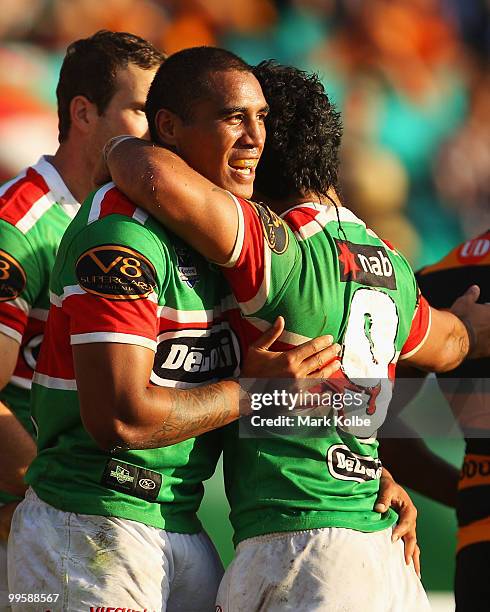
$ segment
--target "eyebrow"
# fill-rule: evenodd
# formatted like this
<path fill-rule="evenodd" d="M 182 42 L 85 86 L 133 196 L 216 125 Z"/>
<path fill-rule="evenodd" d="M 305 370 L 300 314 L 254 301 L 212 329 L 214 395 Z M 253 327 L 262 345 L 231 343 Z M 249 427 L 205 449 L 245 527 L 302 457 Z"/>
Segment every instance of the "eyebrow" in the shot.
<path fill-rule="evenodd" d="M 245 113 L 249 110 L 247 107 L 237 106 L 232 107 L 228 107 L 224 108 L 219 111 L 219 117 L 225 117 L 237 113 Z M 268 104 L 266 104 L 257 112 L 267 113 L 271 110 Z"/>

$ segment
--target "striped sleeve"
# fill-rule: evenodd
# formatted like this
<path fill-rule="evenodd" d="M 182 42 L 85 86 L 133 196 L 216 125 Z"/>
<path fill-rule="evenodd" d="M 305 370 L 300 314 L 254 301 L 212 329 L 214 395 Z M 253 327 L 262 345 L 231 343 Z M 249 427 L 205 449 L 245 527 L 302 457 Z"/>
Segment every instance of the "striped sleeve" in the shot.
<path fill-rule="evenodd" d="M 424 344 L 430 332 L 431 320 L 431 309 L 429 304 L 425 298 L 419 293 L 418 296 L 417 303 L 412 322 L 409 335 L 402 349 L 400 356 L 400 360 L 407 359 L 413 356 Z"/>
<path fill-rule="evenodd" d="M 0 218 L 0 332 L 21 343 L 28 321 L 29 313 L 47 282 L 46 274 L 40 265 L 38 258 L 26 236 L 9 222 Z"/>
<path fill-rule="evenodd" d="M 133 217 L 122 219 L 110 214 L 99 216 L 95 223 L 90 219 L 88 224 L 71 244 L 61 272 L 62 282 L 56 285 L 61 289 L 51 296 L 51 303 L 62 308 L 69 318 L 70 341 L 72 345 L 109 342 L 139 345 L 156 351 L 159 298 L 166 282 L 167 261 L 164 255 L 164 249 L 152 232 Z"/>
<path fill-rule="evenodd" d="M 297 244 L 293 233 L 284 221 L 264 205 L 233 197 L 237 209 L 239 221 L 236 243 L 230 259 L 223 267 L 223 272 L 229 283 L 243 313 L 250 316 L 271 304 L 281 292 L 289 276 L 297 256 Z"/>

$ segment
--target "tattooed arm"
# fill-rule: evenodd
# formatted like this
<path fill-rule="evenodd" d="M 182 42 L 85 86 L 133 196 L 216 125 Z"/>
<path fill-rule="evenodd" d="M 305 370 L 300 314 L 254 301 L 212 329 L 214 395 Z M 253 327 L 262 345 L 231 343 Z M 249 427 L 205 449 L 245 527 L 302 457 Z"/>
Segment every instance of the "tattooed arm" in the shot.
<path fill-rule="evenodd" d="M 155 355 L 151 350 L 141 346 L 113 343 L 93 343 L 73 346 L 75 370 L 82 419 L 84 426 L 100 447 L 106 450 L 156 448 L 170 445 L 223 426 L 239 418 L 240 387 L 236 381 L 226 380 L 196 388 L 182 390 L 150 385 L 149 380 Z M 332 336 L 319 337 L 286 353 L 276 353 L 267 350 L 282 330 L 282 324 L 278 326 L 277 321 L 274 327 L 263 335 L 261 341 L 252 346 L 252 359 L 255 364 L 255 369 L 248 358 L 248 376 L 257 377 L 265 371 L 269 377 L 320 377 L 318 369 L 323 367 L 323 377 L 327 377 L 338 368 L 338 362 L 334 361 L 339 349 L 338 345 L 332 344 Z"/>

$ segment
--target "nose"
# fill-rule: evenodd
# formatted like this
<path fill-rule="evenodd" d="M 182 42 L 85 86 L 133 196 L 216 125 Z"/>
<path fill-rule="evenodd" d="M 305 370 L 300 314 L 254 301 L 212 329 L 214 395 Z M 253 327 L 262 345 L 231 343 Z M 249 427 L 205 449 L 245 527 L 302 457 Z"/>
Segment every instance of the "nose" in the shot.
<path fill-rule="evenodd" d="M 263 149 L 265 141 L 265 128 L 263 120 L 253 118 L 244 123 L 244 130 L 240 142 L 243 146 L 247 146 L 247 148 L 257 148 L 260 152 Z"/>

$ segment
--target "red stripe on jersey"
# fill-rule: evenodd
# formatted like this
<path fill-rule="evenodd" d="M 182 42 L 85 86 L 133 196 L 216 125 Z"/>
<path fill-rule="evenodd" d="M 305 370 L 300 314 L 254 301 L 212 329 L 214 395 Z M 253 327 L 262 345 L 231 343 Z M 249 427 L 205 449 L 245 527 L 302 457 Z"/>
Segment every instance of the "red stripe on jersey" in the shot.
<path fill-rule="evenodd" d="M 163 317 L 159 317 L 158 330 L 159 328 L 159 334 L 169 331 L 175 331 L 189 329 L 207 329 L 220 324 L 226 318 L 222 317 L 215 317 L 211 320 L 205 322 L 201 321 L 197 322 L 189 321 L 181 322 L 177 322 L 174 320 Z"/>
<path fill-rule="evenodd" d="M 412 323 L 409 335 L 401 351 L 401 356 L 402 356 L 416 349 L 424 339 L 427 333 L 430 320 L 430 306 L 426 299 L 421 294 L 419 301 Z"/>
<path fill-rule="evenodd" d="M 131 300 L 111 300 L 87 294 L 81 295 L 71 295 L 64 300 L 62 309 L 70 318 L 70 335 L 103 332 L 129 334 L 142 336 L 156 342 L 158 325 L 157 312 L 157 305 L 149 299 Z"/>
<path fill-rule="evenodd" d="M 0 302 L 0 323 L 22 335 L 24 334 L 28 321 L 28 315 L 22 310 L 11 305 L 7 302 Z"/>
<path fill-rule="evenodd" d="M 244 222 L 244 235 L 242 248 L 238 260 L 233 268 L 222 268 L 222 271 L 229 283 L 238 302 L 246 302 L 253 298 L 258 292 L 262 284 L 264 277 L 264 237 L 262 225 L 257 213 L 251 204 L 245 200 L 237 198 L 243 212 Z M 246 268 L 246 275 L 242 272 Z"/>
<path fill-rule="evenodd" d="M 99 219 L 112 214 L 118 214 L 130 217 L 134 214 L 137 206 L 130 201 L 125 195 L 121 193 L 118 189 L 114 188 L 109 190 L 105 195 L 102 201 L 100 211 Z"/>
<path fill-rule="evenodd" d="M 392 251 L 396 253 L 397 252 L 395 248 L 391 242 L 383 238 L 381 238 L 382 242 Z"/>
<path fill-rule="evenodd" d="M 284 219 L 293 231 L 298 231 L 302 227 L 310 222 L 315 220 L 320 211 L 316 209 L 312 209 L 307 207 L 297 207 L 285 215 Z"/>
<path fill-rule="evenodd" d="M 0 199 L 0 218 L 14 225 L 19 222 L 39 199 L 50 191 L 50 190 L 43 177 L 32 168 L 28 168 L 25 176 L 11 186 Z"/>
<path fill-rule="evenodd" d="M 46 323 L 44 339 L 41 348 L 36 368 L 36 372 L 57 378 L 62 378 L 71 380 L 75 378 L 73 365 L 72 348 L 70 344 L 69 331 L 69 318 L 59 307 L 51 306 L 47 323 Z"/>

